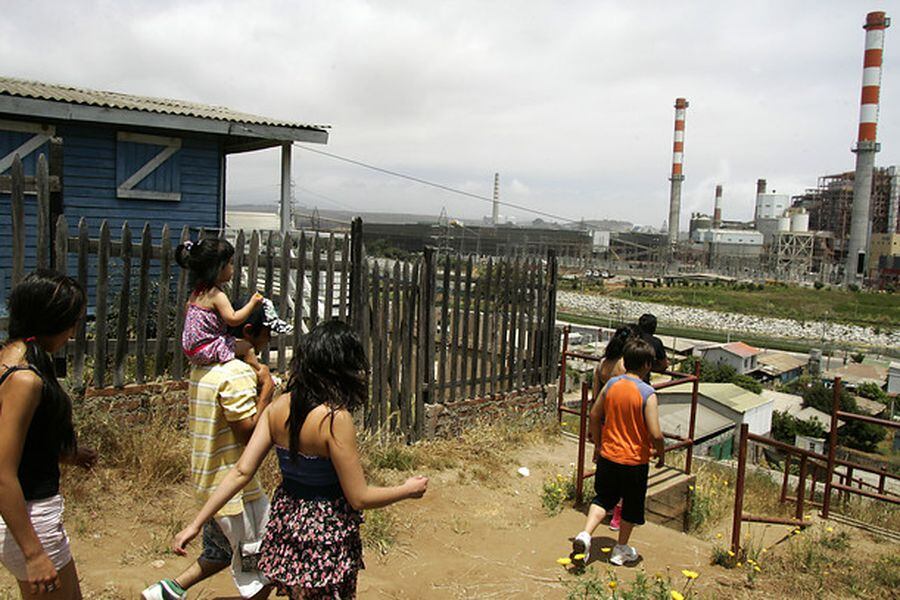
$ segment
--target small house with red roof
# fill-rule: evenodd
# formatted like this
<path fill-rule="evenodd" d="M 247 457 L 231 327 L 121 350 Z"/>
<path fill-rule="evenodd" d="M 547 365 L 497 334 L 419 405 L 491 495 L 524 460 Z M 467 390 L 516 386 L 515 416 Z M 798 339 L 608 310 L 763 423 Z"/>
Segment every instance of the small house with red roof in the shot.
<path fill-rule="evenodd" d="M 758 357 L 762 350 L 751 346 L 743 342 L 738 341 L 724 344 L 718 344 L 701 349 L 701 355 L 704 360 L 716 364 L 726 364 L 733 367 L 740 375 L 748 374 L 758 368 Z"/>

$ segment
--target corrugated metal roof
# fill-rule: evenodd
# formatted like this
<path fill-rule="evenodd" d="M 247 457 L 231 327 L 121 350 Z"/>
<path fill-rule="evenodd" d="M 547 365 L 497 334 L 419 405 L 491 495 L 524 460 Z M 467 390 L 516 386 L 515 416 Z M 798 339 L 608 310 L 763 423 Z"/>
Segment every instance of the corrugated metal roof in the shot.
<path fill-rule="evenodd" d="M 329 129 L 329 125 L 298 123 L 235 111 L 225 107 L 172 99 L 139 96 L 117 92 L 92 90 L 70 86 L 51 84 L 6 77 L 0 77 L 0 95 L 52 101 L 57 102 L 92 106 L 216 120 L 230 122 L 279 127 L 310 129 Z"/>
<path fill-rule="evenodd" d="M 739 342 L 734 342 L 724 345 L 723 348 L 743 358 L 746 358 L 760 353 L 760 350 L 745 343 L 738 341 Z"/>
<path fill-rule="evenodd" d="M 773 402 L 772 400 L 761 396 L 730 383 L 720 383 L 700 382 L 698 392 L 699 394 L 740 413 L 744 413 L 752 408 Z M 660 390 L 656 393 L 661 395 L 674 394 L 691 394 L 692 383 L 685 383 Z"/>

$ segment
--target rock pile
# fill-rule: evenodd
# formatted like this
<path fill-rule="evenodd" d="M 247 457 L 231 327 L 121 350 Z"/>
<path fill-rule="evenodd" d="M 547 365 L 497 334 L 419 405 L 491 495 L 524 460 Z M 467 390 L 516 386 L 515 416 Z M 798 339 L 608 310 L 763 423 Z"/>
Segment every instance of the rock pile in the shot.
<path fill-rule="evenodd" d="M 720 312 L 706 309 L 626 300 L 591 294 L 559 290 L 557 300 L 559 309 L 566 312 L 588 315 L 621 317 L 623 321 L 635 322 L 642 313 L 652 313 L 656 315 L 661 325 L 679 327 L 726 331 L 770 337 L 798 339 L 816 342 L 823 339 L 830 343 L 853 343 L 885 348 L 895 348 L 900 346 L 900 332 L 875 333 L 871 328 L 812 320 L 804 322 L 790 319 Z"/>

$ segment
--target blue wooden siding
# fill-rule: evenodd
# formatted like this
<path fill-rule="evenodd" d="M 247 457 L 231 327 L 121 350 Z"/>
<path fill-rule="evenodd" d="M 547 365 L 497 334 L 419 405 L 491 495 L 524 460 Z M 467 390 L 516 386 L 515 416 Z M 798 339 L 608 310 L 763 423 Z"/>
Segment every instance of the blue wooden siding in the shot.
<path fill-rule="evenodd" d="M 180 137 L 183 145 L 169 161 L 176 161 L 157 177 L 150 176 L 136 189 L 153 189 L 159 191 L 181 191 L 181 201 L 117 198 L 117 164 L 121 150 L 116 128 L 98 125 L 58 124 L 56 134 L 63 139 L 63 210 L 68 222 L 70 235 L 75 235 L 79 219 L 85 218 L 92 238 L 97 238 L 102 220 L 108 221 L 113 241 L 120 237 L 122 224 L 127 221 L 132 230 L 133 244 L 139 244 L 143 223 L 149 223 L 156 245 L 164 223 L 169 225 L 174 248 L 185 224 L 194 230 L 202 227 L 215 228 L 224 220 L 219 196 L 221 181 L 221 144 L 217 139 L 167 133 L 173 137 Z M 12 262 L 11 212 L 9 194 L 0 194 L 0 292 L 1 312 L 5 312 L 5 292 L 8 288 Z M 26 272 L 35 267 L 36 226 L 35 195 L 26 195 Z M 126 148 L 131 160 L 143 164 L 158 152 L 161 147 L 139 144 L 144 149 Z M 0 149 L 19 146 L 30 135 L 13 132 L 0 132 Z M 38 152 L 48 152 L 45 146 L 25 162 L 26 174 L 33 176 Z M 178 188 L 164 190 L 156 186 L 171 185 L 177 181 Z M 74 268 L 74 255 L 69 259 L 70 271 Z M 173 264 L 172 275 L 177 275 L 180 269 Z M 89 297 L 93 298 L 93 284 L 89 290 Z M 119 291 L 116 284 L 110 291 Z"/>
<path fill-rule="evenodd" d="M 5 312 L 6 294 L 12 273 L 12 228 L 11 199 L 9 194 L 0 194 L 0 313 Z M 32 269 L 36 263 L 37 220 L 36 195 L 25 195 L 25 204 L 26 253 L 25 262 L 26 269 Z M 0 158 L 5 156 L 33 137 L 33 133 L 6 131 L 0 131 Z M 34 152 L 22 158 L 24 174 L 32 177 L 36 172 L 37 158 L 40 153 L 47 154 L 49 145 L 45 143 Z M 10 175 L 8 169 L 1 175 Z"/>

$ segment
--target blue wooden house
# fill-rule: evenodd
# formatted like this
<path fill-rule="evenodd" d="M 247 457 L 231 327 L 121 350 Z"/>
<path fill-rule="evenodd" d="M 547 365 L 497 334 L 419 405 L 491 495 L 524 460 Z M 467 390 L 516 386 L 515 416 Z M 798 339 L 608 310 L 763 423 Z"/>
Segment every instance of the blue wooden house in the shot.
<path fill-rule="evenodd" d="M 51 224 L 62 213 L 72 228 L 83 217 L 89 225 L 92 238 L 97 235 L 101 220 L 107 220 L 113 232 L 126 221 L 139 229 L 146 221 L 157 236 L 165 222 L 177 238 L 182 226 L 216 228 L 224 226 L 226 197 L 225 176 L 228 155 L 274 147 L 282 148 L 282 227 L 288 225 L 291 146 L 292 142 L 327 143 L 328 126 L 297 123 L 243 113 L 220 107 L 176 100 L 142 97 L 114 92 L 96 91 L 0 77 L 0 289 L 7 289 L 12 257 L 12 247 L 9 169 L 17 153 L 22 159 L 26 177 L 26 271 L 35 267 L 36 211 L 33 180 L 39 153 L 48 157 L 51 180 Z"/>

